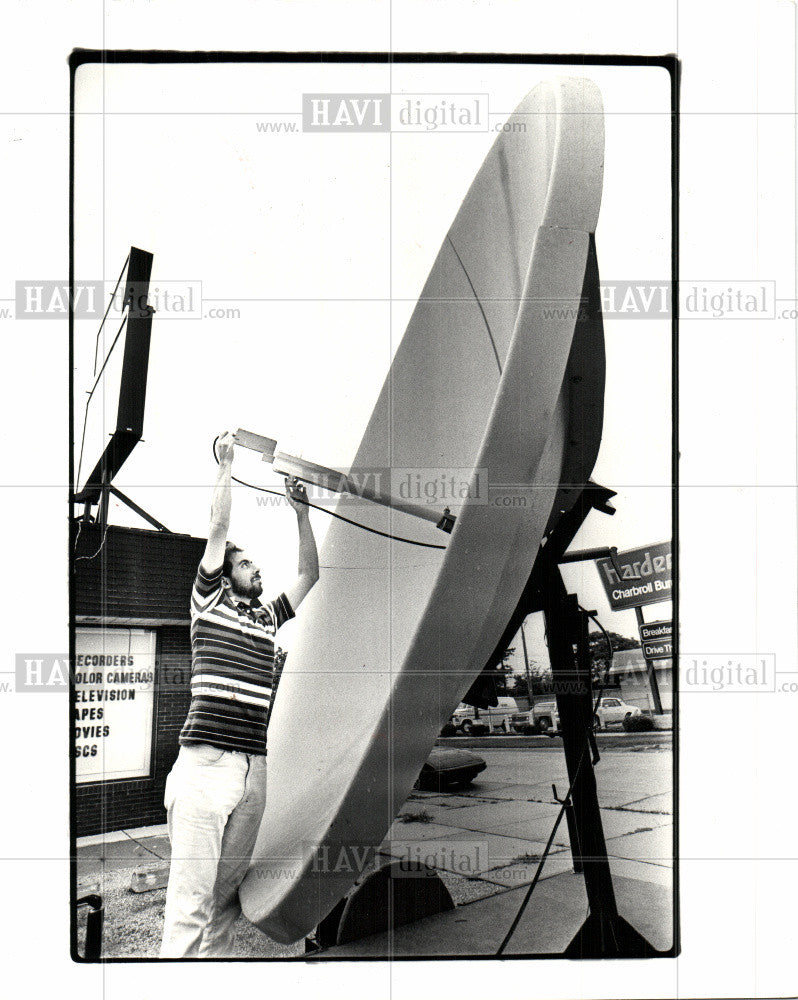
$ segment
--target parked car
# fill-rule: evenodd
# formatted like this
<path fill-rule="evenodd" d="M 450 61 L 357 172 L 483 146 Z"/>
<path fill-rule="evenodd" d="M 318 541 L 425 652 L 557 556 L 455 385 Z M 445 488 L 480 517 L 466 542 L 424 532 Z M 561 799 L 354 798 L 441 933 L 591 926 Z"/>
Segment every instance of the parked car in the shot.
<path fill-rule="evenodd" d="M 641 708 L 626 703 L 616 696 L 606 696 L 601 698 L 599 705 L 594 716 L 594 728 L 603 729 L 612 724 L 622 724 L 625 719 L 642 715 Z"/>
<path fill-rule="evenodd" d="M 511 718 L 511 727 L 515 732 L 524 734 L 541 733 L 559 729 L 559 718 L 555 699 L 546 699 L 536 703 L 527 711 L 515 713 Z"/>
<path fill-rule="evenodd" d="M 436 791 L 462 787 L 470 784 L 474 777 L 486 768 L 486 762 L 478 755 L 463 749 L 434 749 L 424 765 L 414 786 L 419 789 Z"/>
<path fill-rule="evenodd" d="M 511 720 L 512 729 L 519 733 L 528 734 L 559 730 L 560 722 L 556 701 L 540 701 L 527 711 L 514 714 Z M 625 719 L 641 715 L 641 710 L 637 707 L 624 703 L 618 696 L 603 696 L 594 714 L 594 729 L 599 730 L 615 724 L 622 724 Z"/>
<path fill-rule="evenodd" d="M 461 703 L 455 711 L 450 721 L 461 735 L 477 735 L 481 733 L 498 732 L 510 733 L 512 731 L 511 720 L 514 714 L 518 713 L 518 705 L 515 699 L 511 697 L 499 697 L 497 706 L 477 710 L 472 706 Z"/>

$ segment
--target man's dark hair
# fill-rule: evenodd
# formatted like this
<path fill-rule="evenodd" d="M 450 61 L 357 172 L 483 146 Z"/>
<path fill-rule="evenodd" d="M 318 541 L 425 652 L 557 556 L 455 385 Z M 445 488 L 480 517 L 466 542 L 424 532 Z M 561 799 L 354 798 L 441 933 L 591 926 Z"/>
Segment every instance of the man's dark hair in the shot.
<path fill-rule="evenodd" d="M 243 550 L 230 541 L 226 541 L 225 552 L 223 563 L 223 575 L 229 578 L 231 577 L 233 569 L 233 559 L 236 553 L 242 552 Z"/>

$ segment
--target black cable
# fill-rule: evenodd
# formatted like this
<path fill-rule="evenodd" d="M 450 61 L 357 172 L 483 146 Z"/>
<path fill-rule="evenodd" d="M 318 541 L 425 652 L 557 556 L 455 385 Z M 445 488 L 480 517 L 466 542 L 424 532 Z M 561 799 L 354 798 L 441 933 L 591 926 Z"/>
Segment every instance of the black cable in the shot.
<path fill-rule="evenodd" d="M 583 749 L 572 781 L 563 800 L 534 876 L 516 915 L 508 931 L 496 952 L 497 956 L 501 956 L 514 933 L 538 882 L 552 845 L 553 840 L 569 801 L 572 790 L 581 769 L 587 748 L 587 744 Z"/>
<path fill-rule="evenodd" d="M 534 876 L 516 915 L 496 954 L 501 956 L 514 933 L 538 882 L 553 842 L 555 835 L 570 799 L 573 788 L 580 773 L 589 744 L 585 744 L 572 780 L 569 786 L 558 813 Z M 614 651 L 608 634 L 594 614 L 587 612 L 580 606 L 581 610 L 596 623 L 603 633 L 607 642 L 609 654 L 605 677 L 600 686 L 598 695 L 594 703 L 591 718 L 591 723 L 596 714 L 611 667 Z"/>
<path fill-rule="evenodd" d="M 323 512 L 331 516 L 368 532 L 400 542 L 416 546 L 442 550 L 447 548 L 443 545 L 433 544 L 398 536 L 372 528 L 354 520 L 345 517 L 325 507 L 315 505 L 306 499 L 298 501 L 309 507 Z M 277 491 L 255 485 L 239 479 L 231 474 L 231 478 L 234 482 L 252 489 L 280 497 L 285 495 Z M 218 466 L 219 462 L 216 452 L 216 445 L 219 439 L 218 434 L 212 445 L 214 458 Z"/>
<path fill-rule="evenodd" d="M 599 628 L 604 636 L 608 649 L 607 667 L 599 688 L 599 693 L 594 704 L 593 715 L 595 717 L 605 687 L 608 681 L 614 656 L 614 649 L 609 635 L 594 613 L 586 612 L 584 608 L 580 609 L 585 612 L 594 622 Z"/>

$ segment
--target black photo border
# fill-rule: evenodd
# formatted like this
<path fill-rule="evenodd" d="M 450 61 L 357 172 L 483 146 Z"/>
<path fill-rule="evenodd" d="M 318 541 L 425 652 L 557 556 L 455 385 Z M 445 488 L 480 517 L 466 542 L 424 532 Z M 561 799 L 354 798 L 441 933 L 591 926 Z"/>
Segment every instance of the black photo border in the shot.
<path fill-rule="evenodd" d="M 672 311 L 671 323 L 672 431 L 672 545 L 676 555 L 672 597 L 674 623 L 673 664 L 679 663 L 679 465 L 679 384 L 678 361 L 679 335 L 678 290 L 679 270 L 679 176 L 680 96 L 681 62 L 675 54 L 645 55 L 562 53 L 456 53 L 434 52 L 276 51 L 264 52 L 149 50 L 103 50 L 75 48 L 68 57 L 70 104 L 69 156 L 69 212 L 68 241 L 70 304 L 68 322 L 69 350 L 68 437 L 70 486 L 68 491 L 69 641 L 70 662 L 75 663 L 75 576 L 73 560 L 77 529 L 72 516 L 72 484 L 74 480 L 74 337 L 75 133 L 75 76 L 82 65 L 97 64 L 114 65 L 276 63 L 446 64 L 567 65 L 622 67 L 660 67 L 668 72 L 670 80 L 671 156 L 671 263 Z M 672 761 L 674 801 L 673 855 L 673 946 L 667 951 L 657 952 L 656 957 L 671 958 L 680 955 L 679 854 L 679 753 L 678 722 L 679 696 L 678 669 L 674 666 L 672 683 L 674 728 Z M 242 963 L 306 962 L 495 960 L 495 956 L 466 954 L 336 958 L 310 954 L 292 957 L 210 959 L 214 961 Z M 75 758 L 69 754 L 70 799 L 70 953 L 74 962 L 88 963 L 78 952 Z M 160 959 L 153 957 L 116 957 L 99 959 L 102 963 L 146 963 L 166 961 L 205 962 L 209 959 Z M 74 673 L 70 671 L 67 723 L 70 749 L 73 741 L 72 708 L 75 696 Z M 560 953 L 503 955 L 503 961 L 563 958 Z"/>

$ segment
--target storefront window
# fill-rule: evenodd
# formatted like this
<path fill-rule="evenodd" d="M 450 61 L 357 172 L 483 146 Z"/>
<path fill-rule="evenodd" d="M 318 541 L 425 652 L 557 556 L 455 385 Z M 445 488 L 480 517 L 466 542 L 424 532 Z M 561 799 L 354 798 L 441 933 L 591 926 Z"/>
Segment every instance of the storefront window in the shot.
<path fill-rule="evenodd" d="M 76 782 L 83 783 L 149 776 L 151 763 L 156 641 L 154 630 L 116 627 L 99 628 L 78 627 L 76 631 L 75 702 L 73 707 L 74 737 L 73 753 L 76 759 Z"/>

